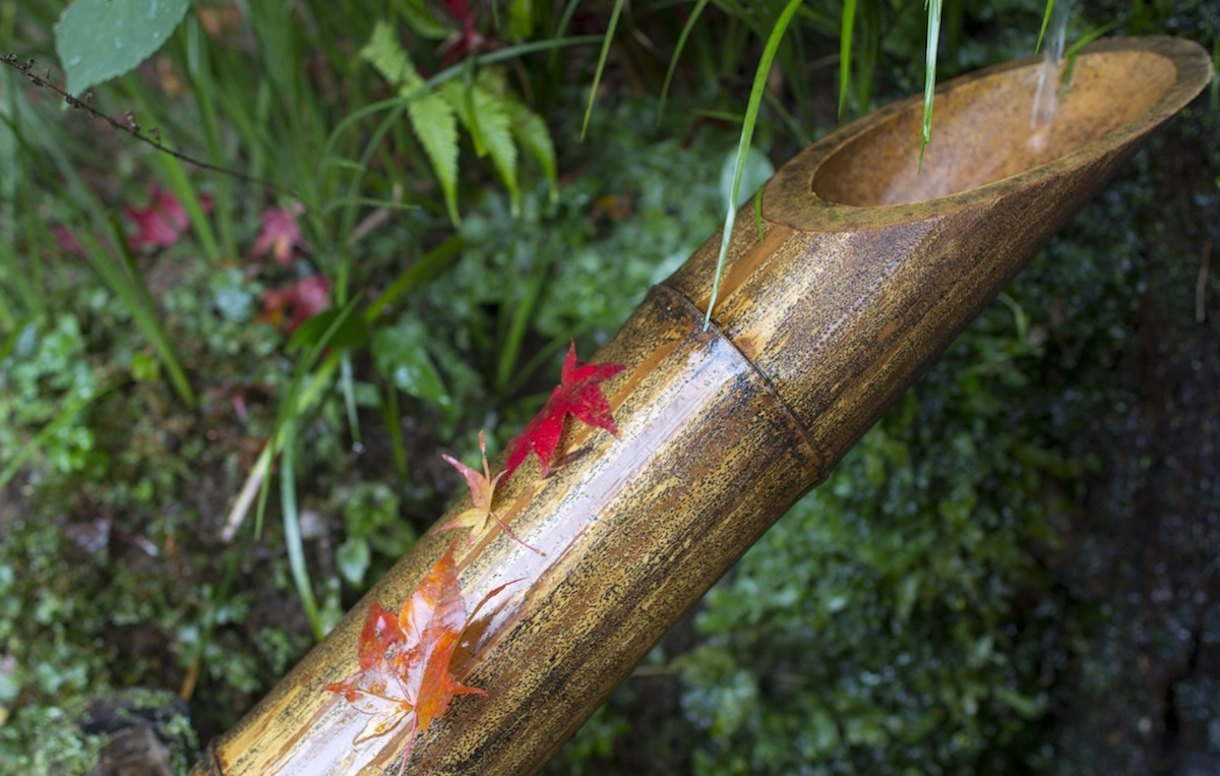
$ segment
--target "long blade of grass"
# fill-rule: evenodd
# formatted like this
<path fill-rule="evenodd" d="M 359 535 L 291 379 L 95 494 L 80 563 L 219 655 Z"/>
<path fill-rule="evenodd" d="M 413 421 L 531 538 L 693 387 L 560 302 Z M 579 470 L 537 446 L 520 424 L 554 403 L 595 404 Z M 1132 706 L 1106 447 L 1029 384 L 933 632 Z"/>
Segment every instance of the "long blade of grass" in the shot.
<path fill-rule="evenodd" d="M 791 21 L 801 4 L 801 0 L 790 0 L 784 8 L 769 34 L 756 72 L 746 110 L 738 146 L 730 197 L 726 205 L 726 214 L 713 284 L 703 327 L 705 331 L 709 328 L 723 273 L 733 229 L 742 178 L 769 72 L 780 43 Z"/>
<path fill-rule="evenodd" d="M 1039 52 L 1053 12 L 1055 0 L 1047 0 L 1045 5 L 1038 36 L 1035 47 L 1035 53 Z"/>
<path fill-rule="evenodd" d="M 1061 102 L 1064 98 L 1073 78 L 1074 70 L 1078 55 L 1085 46 L 1101 37 L 1119 25 L 1119 20 L 1114 20 L 1108 24 L 1088 30 L 1064 52 L 1065 64 L 1057 96 Z"/>
<path fill-rule="evenodd" d="M 621 11 L 625 0 L 617 0 L 612 10 L 595 70 L 583 119 L 580 135 L 581 141 L 585 138 L 593 107 L 604 68 L 613 39 Z"/>
<path fill-rule="evenodd" d="M 285 543 L 291 573 L 298 596 L 302 604 L 316 640 L 320 641 L 325 636 L 305 557 L 295 486 L 295 451 L 297 446 L 295 421 L 291 421 L 282 428 L 282 440 L 280 464 L 281 506 Z"/>
<path fill-rule="evenodd" d="M 352 438 L 354 448 L 363 449 L 361 434 L 355 396 L 355 384 L 351 357 L 350 353 L 345 351 L 341 357 L 340 372 L 340 383 L 349 427 Z"/>
<path fill-rule="evenodd" d="M 293 377 L 280 403 L 276 424 L 258 461 L 248 476 L 242 492 L 246 492 L 253 480 L 262 479 L 256 515 L 255 534 L 260 535 L 264 519 L 269 481 L 265 476 L 267 469 L 276 456 L 282 454 L 285 441 L 284 431 L 310 410 L 332 378 L 339 365 L 342 351 L 331 351 L 319 368 L 314 369 L 322 354 L 356 308 L 357 300 L 351 300 L 340 311 L 319 338 L 299 360 Z M 244 514 L 235 510 L 226 523 L 225 534 L 231 537 L 244 518 Z"/>
<path fill-rule="evenodd" d="M 507 384 L 518 359 L 528 324 L 536 309 L 550 275 L 550 262 L 546 260 L 537 260 L 528 278 L 523 297 L 513 306 L 507 335 L 500 349 L 500 358 L 497 366 L 496 385 L 501 389 Z"/>
<path fill-rule="evenodd" d="M 922 169 L 925 152 L 932 135 L 933 108 L 936 78 L 936 69 L 940 32 L 942 0 L 927 0 L 927 33 L 925 67 L 925 81 L 923 114 L 921 126 L 921 140 L 919 160 L 919 169 Z"/>
<path fill-rule="evenodd" d="M 844 0 L 840 32 L 839 82 L 838 118 L 842 120 L 847 104 L 847 98 L 851 88 L 851 70 L 852 48 L 857 0 Z"/>
<path fill-rule="evenodd" d="M 658 102 L 657 117 L 658 125 L 663 115 L 669 89 L 680 57 L 684 49 L 690 34 L 705 8 L 711 0 L 698 0 L 685 22 L 675 45 L 674 51 L 671 57 Z"/>
<path fill-rule="evenodd" d="M 397 389 L 390 380 L 384 380 L 381 386 L 379 408 L 383 423 L 389 435 L 391 450 L 396 472 L 400 480 L 405 481 L 408 474 L 408 467 L 403 436 Z"/>
<path fill-rule="evenodd" d="M 93 269 L 102 281 L 120 300 L 140 331 L 151 346 L 165 370 L 173 388 L 188 407 L 194 408 L 197 402 L 192 387 L 176 355 L 174 348 L 157 315 L 151 296 L 139 275 L 128 271 L 122 262 L 112 259 L 105 247 L 87 230 L 79 230 L 77 236 Z M 114 241 L 129 265 L 135 265 L 118 221 L 112 216 L 110 226 Z"/>
<path fill-rule="evenodd" d="M 428 280 L 438 275 L 450 261 L 454 259 L 460 251 L 462 244 L 459 237 L 454 236 L 439 245 L 421 258 L 389 284 L 363 311 L 366 322 L 370 323 L 395 304 L 404 296 Z"/>

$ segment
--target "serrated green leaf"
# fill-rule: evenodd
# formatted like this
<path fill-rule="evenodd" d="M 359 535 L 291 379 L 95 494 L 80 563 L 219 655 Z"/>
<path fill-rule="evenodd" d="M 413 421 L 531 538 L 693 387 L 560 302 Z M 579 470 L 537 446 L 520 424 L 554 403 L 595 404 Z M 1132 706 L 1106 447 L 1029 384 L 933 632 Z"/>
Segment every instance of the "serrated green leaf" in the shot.
<path fill-rule="evenodd" d="M 557 169 L 555 151 L 547 126 L 540 116 L 518 101 L 505 97 L 504 103 L 510 122 L 510 128 L 519 145 L 527 151 L 538 161 L 552 188 L 553 192 L 557 191 Z"/>
<path fill-rule="evenodd" d="M 416 98 L 407 105 L 408 116 L 414 131 L 429 158 L 442 189 L 451 220 L 456 224 L 460 221 L 457 205 L 458 150 L 458 136 L 454 113 L 448 102 L 440 94 L 430 93 Z"/>
<path fill-rule="evenodd" d="M 457 206 L 458 138 L 454 111 L 443 97 L 436 92 L 423 92 L 424 84 L 389 24 L 378 21 L 368 43 L 360 53 L 386 80 L 399 87 L 401 96 L 408 100 L 407 111 L 412 128 L 424 149 L 439 181 L 451 220 L 455 223 L 461 221 Z"/>
<path fill-rule="evenodd" d="M 440 92 L 470 134 L 477 154 L 481 157 L 490 156 L 499 176 L 510 193 L 513 211 L 519 206 L 520 194 L 516 169 L 517 151 L 505 102 L 505 98 L 490 89 L 499 86 L 493 74 L 487 72 L 476 84 L 447 83 L 441 87 Z"/>
<path fill-rule="evenodd" d="M 520 192 L 517 175 L 517 148 L 514 142 L 510 119 L 505 108 L 505 101 L 498 95 L 476 84 L 471 90 L 474 106 L 474 111 L 486 148 L 500 177 L 510 194 L 513 212 L 517 211 L 520 201 Z"/>
<path fill-rule="evenodd" d="M 183 18 L 188 6 L 188 0 L 74 0 L 64 11 L 54 28 L 56 51 L 67 78 L 67 91 L 77 97 L 90 87 L 130 71 L 163 46 Z"/>
<path fill-rule="evenodd" d="M 407 53 L 400 44 L 391 25 L 383 21 L 377 21 L 368 44 L 360 51 L 360 56 L 371 64 L 390 83 L 397 86 L 415 87 L 420 84 L 421 80 Z"/>
<path fill-rule="evenodd" d="M 487 153 L 479 123 L 479 117 L 475 114 L 473 97 L 468 84 L 451 81 L 440 86 L 438 92 L 447 102 L 469 134 L 476 154 L 480 158 L 484 157 Z"/>

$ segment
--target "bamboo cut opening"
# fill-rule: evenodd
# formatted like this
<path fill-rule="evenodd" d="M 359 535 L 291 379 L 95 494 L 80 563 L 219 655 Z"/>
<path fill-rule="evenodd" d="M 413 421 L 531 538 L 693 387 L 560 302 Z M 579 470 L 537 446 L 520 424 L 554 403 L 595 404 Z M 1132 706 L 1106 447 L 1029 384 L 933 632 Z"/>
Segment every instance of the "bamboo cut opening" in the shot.
<path fill-rule="evenodd" d="M 1039 78 L 1039 63 L 965 82 L 955 82 L 935 96 L 933 138 L 926 150 L 922 171 L 919 167 L 919 140 L 922 117 L 922 102 L 907 102 L 903 108 L 844 144 L 821 165 L 813 179 L 813 191 L 825 201 L 860 207 L 914 203 L 957 194 L 1040 167 L 1071 154 L 1132 121 L 1157 104 L 1176 81 L 1178 73 L 1174 62 L 1159 53 L 1133 50 L 1081 54 L 1076 61 L 1070 84 L 1060 100 L 1052 122 L 1044 127 L 1033 127 L 1032 115 Z"/>

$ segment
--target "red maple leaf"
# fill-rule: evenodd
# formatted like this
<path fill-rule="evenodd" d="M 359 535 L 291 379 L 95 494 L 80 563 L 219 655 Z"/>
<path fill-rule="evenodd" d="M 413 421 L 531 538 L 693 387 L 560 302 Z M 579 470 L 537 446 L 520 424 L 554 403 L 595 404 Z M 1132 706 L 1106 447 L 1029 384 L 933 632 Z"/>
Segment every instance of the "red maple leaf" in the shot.
<path fill-rule="evenodd" d="M 301 203 L 294 203 L 286 207 L 264 211 L 261 217 L 261 230 L 251 250 L 253 256 L 261 256 L 269 252 L 278 263 L 284 266 L 290 266 L 294 252 L 298 249 L 307 252 L 309 249 L 301 234 L 297 219 L 306 210 Z"/>
<path fill-rule="evenodd" d="M 486 694 L 484 690 L 460 684 L 450 672 L 450 662 L 466 628 L 484 603 L 503 589 L 503 585 L 489 592 L 468 616 L 456 573 L 454 559 L 456 540 L 425 575 L 417 588 L 406 600 L 397 618 L 374 601 L 370 608 L 357 645 L 358 670 L 341 682 L 329 684 L 324 689 L 340 694 L 360 712 L 371 718 L 353 744 L 390 733 L 405 723 L 407 743 L 399 773 L 403 772 L 417 734 L 425 731 L 434 719 L 444 714 L 456 694 Z"/>
<path fill-rule="evenodd" d="M 510 450 L 504 475 L 506 478 L 525 460 L 532 449 L 538 456 L 544 478 L 548 473 L 562 435 L 564 420 L 569 414 L 583 422 L 618 435 L 611 409 L 598 384 L 621 372 L 626 366 L 612 363 L 585 364 L 577 360 L 574 341 L 562 367 L 561 384 L 555 388 L 540 412 L 529 422 L 523 431 L 509 442 Z"/>
<path fill-rule="evenodd" d="M 145 246 L 158 247 L 170 247 L 176 244 L 189 225 L 189 217 L 184 207 L 171 192 L 161 189 L 157 181 L 152 181 L 148 189 L 149 204 L 143 207 L 126 206 L 123 213 L 136 224 L 137 232 L 128 238 L 129 245 L 135 250 Z M 205 212 L 210 210 L 212 201 L 209 195 L 200 195 L 200 202 Z"/>

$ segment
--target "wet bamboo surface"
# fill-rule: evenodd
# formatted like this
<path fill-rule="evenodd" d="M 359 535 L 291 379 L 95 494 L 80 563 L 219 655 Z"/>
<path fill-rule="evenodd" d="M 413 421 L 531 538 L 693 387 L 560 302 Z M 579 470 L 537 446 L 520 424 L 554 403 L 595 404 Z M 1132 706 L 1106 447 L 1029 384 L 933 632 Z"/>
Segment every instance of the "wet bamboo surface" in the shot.
<path fill-rule="evenodd" d="M 911 99 L 880 110 L 812 145 L 783 167 L 765 187 L 759 221 L 750 203 L 739 213 L 711 328 L 703 329 L 720 238 L 715 234 L 674 276 L 656 288 L 593 361 L 623 363 L 628 368 L 603 385 L 620 430 L 618 436 L 569 422 L 559 463 L 545 480 L 532 457 L 496 497 L 496 511 L 541 557 L 498 532 L 458 556 L 459 579 L 469 604 L 510 580 L 517 580 L 482 610 L 452 666 L 459 681 L 487 690 L 488 697 L 463 696 L 415 742 L 409 774 L 519 774 L 537 770 L 659 639 L 802 493 L 825 478 L 833 465 L 1135 148 L 1139 140 L 1192 99 L 1211 78 L 1210 59 L 1198 45 L 1161 37 L 1104 41 L 1079 56 L 1072 85 L 1049 137 L 1028 142 L 1036 63 L 1013 62 L 950 82 L 938 90 L 935 133 L 921 172 L 917 171 L 919 103 Z M 453 538 L 431 530 L 237 727 L 212 742 L 195 775 L 395 773 L 404 742 L 400 734 L 352 744 L 368 718 L 323 687 L 354 672 L 358 635 L 371 599 L 396 610 Z M 464 497 L 437 525 L 470 506 Z"/>

